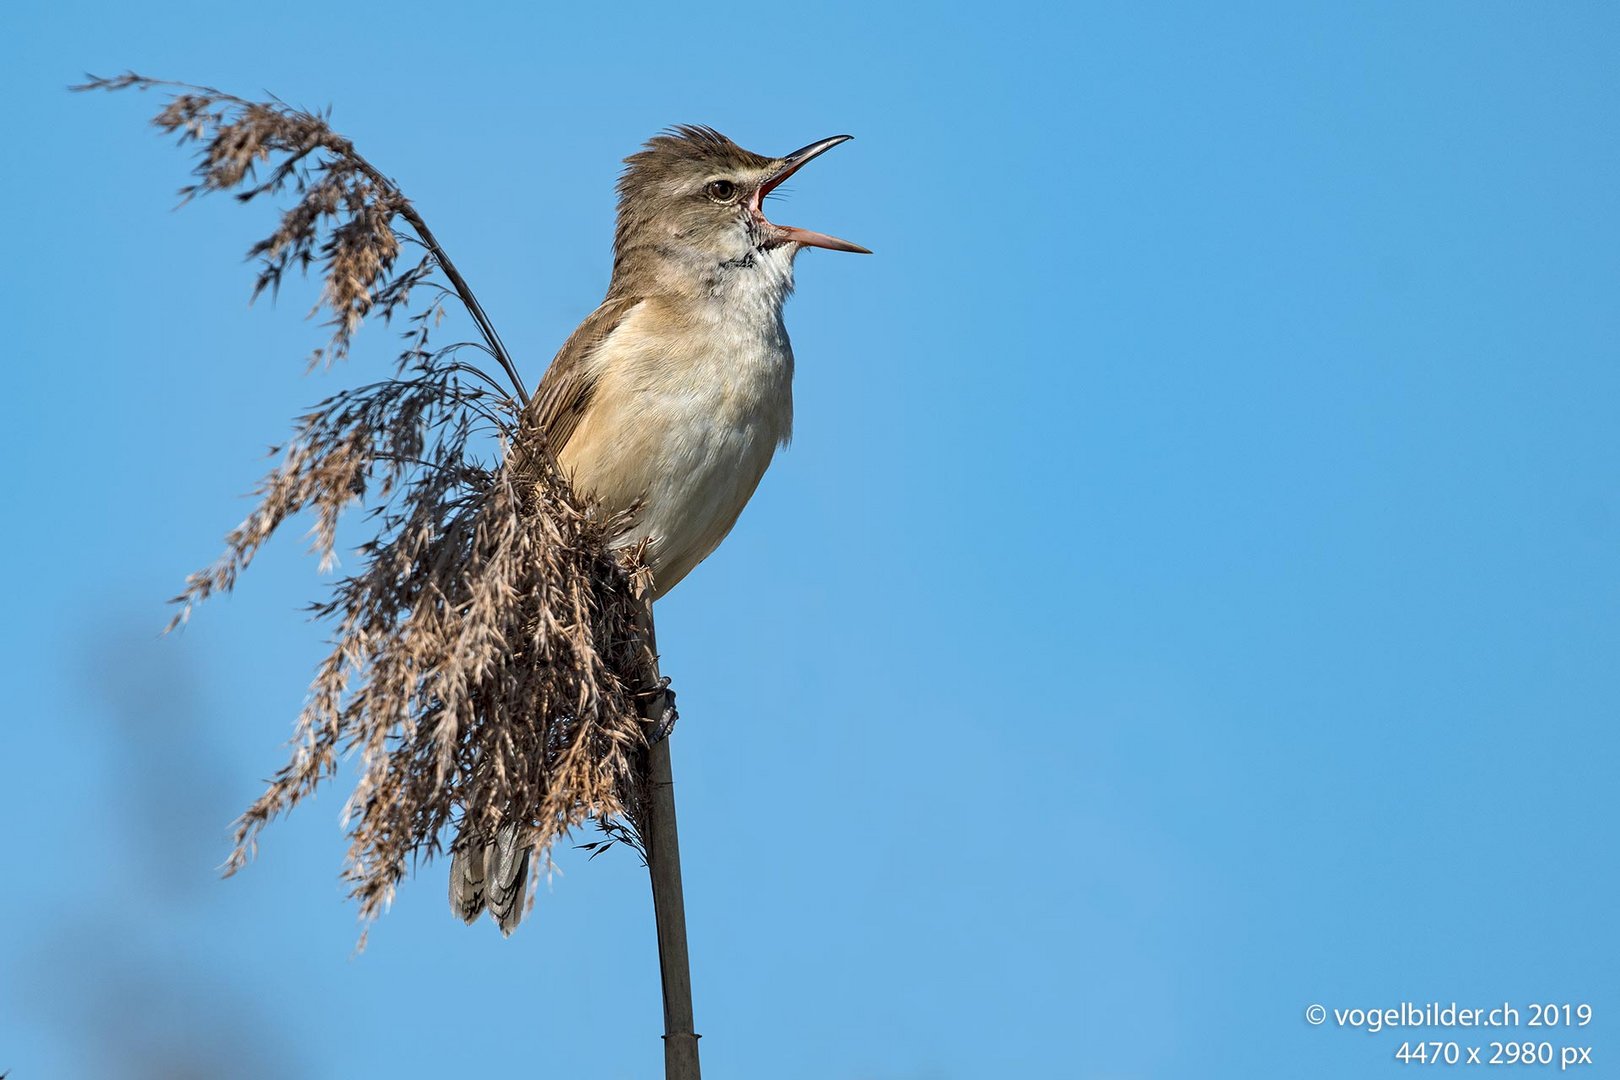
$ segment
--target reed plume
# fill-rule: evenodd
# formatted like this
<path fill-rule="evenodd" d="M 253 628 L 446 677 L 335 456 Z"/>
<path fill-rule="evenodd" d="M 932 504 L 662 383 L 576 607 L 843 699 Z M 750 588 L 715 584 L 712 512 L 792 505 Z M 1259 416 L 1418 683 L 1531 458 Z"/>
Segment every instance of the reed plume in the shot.
<path fill-rule="evenodd" d="M 389 376 L 331 395 L 300 418 L 256 491 L 257 505 L 227 537 L 221 559 L 188 578 L 170 629 L 186 623 L 197 603 L 234 586 L 259 549 L 290 519 L 307 513 L 322 569 L 335 565 L 340 520 L 361 519 L 368 529 L 355 572 L 337 578 L 310 610 L 331 625 L 330 650 L 318 665 L 285 765 L 238 821 L 227 873 L 249 861 L 263 827 L 334 775 L 340 755 L 356 750 L 361 773 L 343 814 L 350 841 L 344 874 L 367 924 L 387 907 L 409 866 L 438 854 L 446 828 L 463 818 L 485 836 L 515 822 L 541 862 L 558 840 L 591 818 L 605 825 L 608 838 L 636 843 L 647 756 L 637 699 L 656 663 L 642 631 L 648 578 L 637 553 L 610 552 L 608 540 L 624 522 L 602 515 L 571 491 L 524 410 L 528 394 L 514 362 L 466 282 L 409 200 L 320 115 L 276 100 L 250 101 L 209 88 L 130 75 L 88 80 L 80 90 L 159 89 L 169 94 L 152 123 L 197 152 L 192 183 L 181 189 L 183 198 L 225 192 L 244 202 L 282 195 L 288 202 L 274 231 L 248 252 L 258 266 L 252 294 L 275 293 L 288 271 L 318 274 L 330 335 L 308 358 L 311 367 L 345 359 L 366 320 L 400 325 L 404 342 Z M 460 309 L 476 328 L 476 339 L 443 345 L 430 340 L 446 316 Z"/>

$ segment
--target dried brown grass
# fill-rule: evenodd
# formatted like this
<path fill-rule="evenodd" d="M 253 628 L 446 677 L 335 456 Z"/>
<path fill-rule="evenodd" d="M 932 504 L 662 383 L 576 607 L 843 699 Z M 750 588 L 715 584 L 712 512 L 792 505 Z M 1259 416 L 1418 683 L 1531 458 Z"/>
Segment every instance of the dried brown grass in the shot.
<path fill-rule="evenodd" d="M 262 828 L 335 774 L 340 756 L 357 750 L 361 775 L 344 811 L 351 842 L 345 872 L 365 921 L 384 910 L 411 864 L 437 854 L 446 828 L 461 818 L 485 836 L 517 820 L 541 860 L 556 841 L 590 818 L 608 824 L 608 837 L 634 840 L 645 749 L 635 691 L 646 684 L 651 656 L 641 632 L 646 571 L 608 551 L 608 538 L 623 523 L 603 518 L 573 494 L 523 417 L 526 388 L 471 290 L 410 202 L 319 115 L 278 102 L 251 102 L 216 90 L 129 75 L 91 80 L 78 89 L 164 88 L 173 92 L 152 123 L 198 149 L 194 177 L 182 196 L 232 191 L 242 201 L 285 193 L 294 197 L 272 234 L 250 249 L 259 267 L 253 295 L 278 288 L 288 269 L 318 272 L 332 337 L 309 358 L 312 365 L 345 357 L 367 317 L 407 323 L 393 376 L 335 394 L 303 416 L 259 487 L 257 506 L 229 536 L 220 561 L 188 578 L 172 627 L 185 623 L 196 603 L 230 589 L 264 543 L 291 518 L 308 512 L 323 569 L 334 564 L 340 519 L 359 510 L 375 531 L 359 549 L 358 572 L 338 578 L 312 611 L 335 627 L 297 723 L 291 758 L 239 820 L 228 873 L 249 861 Z M 479 339 L 438 347 L 429 342 L 449 303 L 465 308 Z M 407 248 L 422 254 L 402 266 Z"/>

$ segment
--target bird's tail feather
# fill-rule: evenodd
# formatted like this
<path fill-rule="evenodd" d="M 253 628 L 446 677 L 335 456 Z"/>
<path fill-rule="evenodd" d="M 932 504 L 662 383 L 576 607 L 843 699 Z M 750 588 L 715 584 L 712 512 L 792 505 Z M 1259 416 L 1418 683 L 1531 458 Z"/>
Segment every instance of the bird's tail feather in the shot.
<path fill-rule="evenodd" d="M 498 830 L 492 842 L 477 835 L 459 834 L 452 846 L 449 888 L 450 904 L 457 917 L 471 925 L 486 908 L 504 935 L 510 935 L 523 917 L 531 848 L 520 844 L 516 826 L 506 825 Z"/>

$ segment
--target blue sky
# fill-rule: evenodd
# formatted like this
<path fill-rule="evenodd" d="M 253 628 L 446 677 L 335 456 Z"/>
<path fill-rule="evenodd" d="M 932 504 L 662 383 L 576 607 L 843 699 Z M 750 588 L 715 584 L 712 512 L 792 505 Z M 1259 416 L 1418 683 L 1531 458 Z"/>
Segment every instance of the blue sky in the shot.
<path fill-rule="evenodd" d="M 1594 2 L 869 7 L 453 7 L 406 2 L 385 7 L 31 4 L 0 14 L 9 154 L 4 294 L 10 319 L 8 722 L 2 725 L 10 844 L 0 895 L 0 1067 L 17 1079 L 122 1075 L 439 1076 L 469 1068 L 611 1078 L 656 1075 L 660 1011 L 644 872 L 628 857 L 572 858 L 514 939 L 450 919 L 439 866 L 409 882 L 361 957 L 340 883 L 339 788 L 273 826 L 248 873 L 218 882 L 230 821 L 277 763 L 323 635 L 300 614 L 321 583 L 291 534 L 179 638 L 156 637 L 184 574 L 211 559 L 292 415 L 327 391 L 384 367 L 392 342 L 376 332 L 346 367 L 301 378 L 307 293 L 250 308 L 243 254 L 266 214 L 218 200 L 171 212 L 187 161 L 144 126 L 156 98 L 69 96 L 67 83 L 128 68 L 321 107 L 407 190 L 471 279 L 530 381 L 605 288 L 617 162 L 668 123 L 706 122 L 767 153 L 847 130 L 858 137 L 804 170 L 776 217 L 870 245 L 873 258 L 808 253 L 787 316 L 798 356 L 797 433 L 728 542 L 660 608 L 660 643 L 683 704 L 675 743 L 699 1027 L 708 1076 L 901 1080 L 1398 1075 L 1402 1036 L 1307 1025 L 1305 1007 L 1393 1007 L 1404 1001 L 1591 1003 L 1598 1019 L 1578 1032 L 1508 1032 L 1617 1053 L 1620 539 L 1620 210 L 1620 13 Z"/>

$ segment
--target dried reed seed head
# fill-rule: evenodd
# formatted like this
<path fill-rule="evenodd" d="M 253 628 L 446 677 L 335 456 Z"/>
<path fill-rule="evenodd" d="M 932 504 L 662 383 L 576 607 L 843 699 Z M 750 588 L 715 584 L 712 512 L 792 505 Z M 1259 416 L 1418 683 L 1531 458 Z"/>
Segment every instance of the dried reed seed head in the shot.
<path fill-rule="evenodd" d="M 168 84 L 130 74 L 87 82 L 81 89 L 176 88 L 153 123 L 199 148 L 188 196 L 233 190 L 241 200 L 288 192 L 295 196 L 272 234 L 249 250 L 260 266 L 253 294 L 278 288 L 287 269 L 317 266 L 333 336 L 311 361 L 342 358 L 368 315 L 408 321 L 394 376 L 333 395 L 305 415 L 257 490 L 258 504 L 228 538 L 220 561 L 188 578 L 173 626 L 184 622 L 195 604 L 232 587 L 262 545 L 291 517 L 313 514 L 312 545 L 324 567 L 335 564 L 339 525 L 347 511 L 361 507 L 375 530 L 358 548 L 359 566 L 311 608 L 334 628 L 297 725 L 290 758 L 239 821 L 229 871 L 251 858 L 260 830 L 335 773 L 339 755 L 357 749 L 361 773 L 344 812 L 351 840 L 345 874 L 366 920 L 383 911 L 412 862 L 438 853 L 444 829 L 458 819 L 482 834 L 519 821 L 541 861 L 557 840 L 588 819 L 634 818 L 640 813 L 644 744 L 635 694 L 654 661 L 641 630 L 649 575 L 636 553 L 615 557 L 608 543 L 623 521 L 605 520 L 575 496 L 523 419 L 523 388 L 491 325 L 408 200 L 317 115 L 276 102 L 250 102 L 209 88 Z M 429 336 L 444 315 L 446 297 L 467 306 L 481 340 L 433 348 Z M 407 270 L 395 269 L 404 244 L 419 244 L 427 254 Z M 498 359 L 495 375 L 467 357 L 480 352 Z"/>

